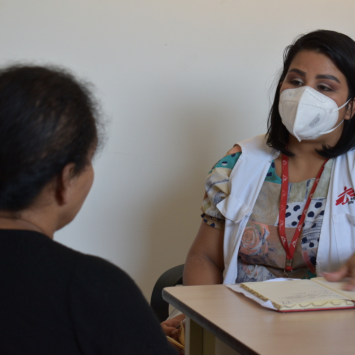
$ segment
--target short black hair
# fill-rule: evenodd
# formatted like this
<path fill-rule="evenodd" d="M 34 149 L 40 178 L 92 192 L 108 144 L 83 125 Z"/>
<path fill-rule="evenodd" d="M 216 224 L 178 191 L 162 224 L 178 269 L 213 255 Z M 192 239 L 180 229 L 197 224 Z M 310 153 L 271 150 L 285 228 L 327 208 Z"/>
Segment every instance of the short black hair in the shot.
<path fill-rule="evenodd" d="M 61 173 L 65 165 L 69 163 L 75 163 L 74 175 L 81 173 L 88 163 L 89 152 L 101 143 L 99 131 L 99 106 L 89 89 L 89 85 L 76 79 L 71 73 L 64 69 L 52 66 L 18 65 L 13 65 L 0 70 L 0 210 L 18 212 L 30 206 L 45 186 L 53 179 Z"/>
<path fill-rule="evenodd" d="M 298 52 L 304 50 L 308 50 L 323 54 L 330 58 L 339 70 L 343 73 L 346 78 L 349 90 L 348 99 L 355 98 L 355 44 L 354 40 L 344 34 L 328 30 L 317 30 L 301 36 L 291 45 L 287 47 L 284 52 L 283 69 L 277 85 L 273 103 L 270 111 L 268 120 L 267 141 L 268 145 L 288 156 L 295 155 L 286 148 L 289 140 L 289 133 L 283 124 L 280 116 L 278 108 L 280 96 L 280 87 L 286 76 L 292 61 Z M 355 148 L 355 115 L 349 120 L 345 120 L 342 134 L 336 145 L 332 147 L 324 146 L 322 150 L 315 150 L 322 156 L 328 158 L 333 158 L 345 153 L 350 150 Z M 350 105 L 354 105 L 351 101 Z"/>

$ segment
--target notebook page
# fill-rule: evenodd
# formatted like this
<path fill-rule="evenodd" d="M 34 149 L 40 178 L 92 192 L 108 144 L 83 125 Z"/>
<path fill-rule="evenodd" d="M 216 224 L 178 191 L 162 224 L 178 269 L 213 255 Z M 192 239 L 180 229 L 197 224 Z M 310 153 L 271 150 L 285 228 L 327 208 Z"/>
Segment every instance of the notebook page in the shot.
<path fill-rule="evenodd" d="M 342 289 L 342 288 L 345 283 L 346 282 L 331 282 L 327 281 L 322 277 L 317 277 L 310 280 L 313 282 L 315 282 L 323 286 L 335 291 L 339 293 L 348 299 L 351 300 L 355 301 L 355 291 L 346 291 Z"/>
<path fill-rule="evenodd" d="M 270 300 L 266 301 L 264 301 L 258 297 L 254 295 L 245 289 L 241 287 L 241 284 L 226 284 L 226 288 L 227 287 L 235 292 L 244 294 L 245 296 L 261 305 L 262 306 L 269 309 L 276 310 L 278 309 L 272 304 Z M 280 278 L 275 278 L 277 279 L 262 281 L 265 282 L 275 282 L 292 281 L 292 279 Z"/>

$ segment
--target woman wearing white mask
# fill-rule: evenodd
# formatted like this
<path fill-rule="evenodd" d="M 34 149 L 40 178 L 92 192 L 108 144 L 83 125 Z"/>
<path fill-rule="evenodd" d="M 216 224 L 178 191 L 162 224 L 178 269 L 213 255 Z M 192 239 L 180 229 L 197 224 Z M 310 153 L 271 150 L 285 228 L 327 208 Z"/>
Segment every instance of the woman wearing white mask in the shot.
<path fill-rule="evenodd" d="M 303 36 L 285 50 L 283 69 L 269 116 L 267 134 L 237 143 L 213 168 L 208 174 L 205 185 L 206 191 L 202 207 L 203 212 L 201 226 L 187 257 L 184 274 L 184 284 L 189 285 L 262 281 L 286 275 L 293 278 L 310 278 L 321 274 L 331 281 L 337 281 L 349 275 L 348 289 L 355 288 L 355 150 L 355 46 L 355 42 L 347 36 L 333 31 L 318 30 Z M 167 321 L 163 326 L 168 330 L 173 321 Z"/>

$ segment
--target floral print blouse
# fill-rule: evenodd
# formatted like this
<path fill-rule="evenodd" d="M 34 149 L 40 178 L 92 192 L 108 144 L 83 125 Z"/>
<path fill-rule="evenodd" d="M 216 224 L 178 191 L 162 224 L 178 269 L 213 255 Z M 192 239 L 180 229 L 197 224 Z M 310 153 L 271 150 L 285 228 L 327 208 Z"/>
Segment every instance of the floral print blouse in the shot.
<path fill-rule="evenodd" d="M 238 275 L 235 283 L 269 280 L 278 277 L 283 277 L 286 255 L 279 238 L 278 228 L 279 208 L 281 188 L 281 178 L 276 174 L 274 161 L 272 162 L 256 202 L 252 213 L 243 234 L 238 257 Z M 318 245 L 323 218 L 330 178 L 331 169 L 333 161 L 331 158 L 326 165 L 308 210 L 300 237 L 297 243 L 292 265 L 293 270 L 288 276 L 294 278 L 310 278 L 315 276 L 315 272 Z M 230 174 L 236 163 L 241 153 L 236 153 L 222 158 L 212 169 L 208 174 L 205 184 L 205 195 L 202 206 L 202 217 L 204 222 L 217 229 L 224 230 L 224 217 L 215 206 L 230 194 L 228 184 Z M 286 211 L 286 235 L 289 244 L 293 236 L 315 178 L 296 183 L 289 183 L 288 201 Z"/>

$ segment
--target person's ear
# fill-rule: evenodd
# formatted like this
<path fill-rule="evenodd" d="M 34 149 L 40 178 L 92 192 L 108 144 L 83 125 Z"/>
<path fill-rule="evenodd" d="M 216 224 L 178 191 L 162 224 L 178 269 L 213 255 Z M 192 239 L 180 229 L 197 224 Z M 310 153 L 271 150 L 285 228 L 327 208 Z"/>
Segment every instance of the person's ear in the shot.
<path fill-rule="evenodd" d="M 56 199 L 58 204 L 60 205 L 64 205 L 68 204 L 72 195 L 73 187 L 73 179 L 75 167 L 75 163 L 68 163 L 63 169 L 61 173 L 57 178 L 56 185 Z"/>
<path fill-rule="evenodd" d="M 355 99 L 351 99 L 348 104 L 347 107 L 346 112 L 344 118 L 345 120 L 349 120 L 354 116 L 355 112 Z"/>

